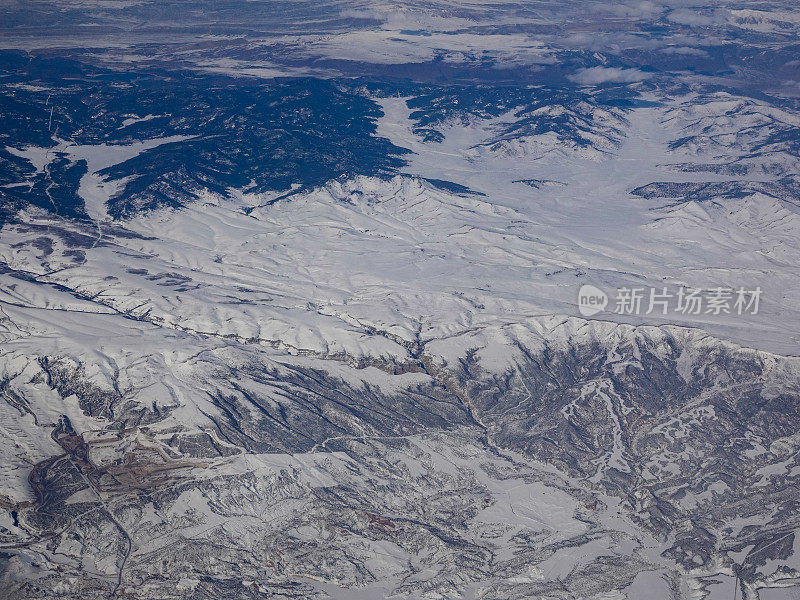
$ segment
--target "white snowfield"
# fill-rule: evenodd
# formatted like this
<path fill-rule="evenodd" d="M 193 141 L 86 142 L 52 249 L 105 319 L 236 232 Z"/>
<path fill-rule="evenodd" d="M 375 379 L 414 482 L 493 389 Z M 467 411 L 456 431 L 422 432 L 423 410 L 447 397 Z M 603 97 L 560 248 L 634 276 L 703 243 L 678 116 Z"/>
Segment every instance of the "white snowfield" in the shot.
<path fill-rule="evenodd" d="M 36 247 L 21 242 L 40 233 L 6 226 L 0 256 L 9 265 L 92 298 L 94 304 L 177 329 L 265 343 L 297 352 L 352 356 L 402 356 L 404 350 L 391 339 L 428 341 L 489 324 L 502 324 L 547 314 L 577 315 L 578 288 L 589 283 L 606 291 L 611 301 L 598 320 L 695 326 L 732 342 L 781 354 L 796 355 L 800 333 L 800 217 L 796 203 L 757 190 L 701 202 L 631 195 L 632 190 L 654 182 L 731 181 L 732 176 L 682 171 L 691 148 L 669 149 L 669 142 L 702 128 L 704 139 L 716 139 L 712 158 L 691 156 L 699 164 L 727 164 L 742 144 L 726 137 L 731 116 L 746 103 L 715 99 L 699 106 L 694 96 L 615 116 L 615 127 L 625 121 L 624 137 L 600 157 L 561 145 L 558 152 L 539 152 L 547 140 L 521 138 L 510 156 L 504 142 L 492 141 L 494 121 L 444 129 L 444 143 L 421 143 L 412 132 L 404 99 L 386 99 L 378 133 L 413 151 L 405 174 L 386 180 L 363 177 L 339 181 L 268 204 L 269 197 L 235 193 L 230 200 L 210 195 L 180 211 L 164 210 L 132 219 L 125 226 L 148 239 L 103 235 L 103 226 L 85 233 L 99 238 L 82 263 L 58 262 L 58 252 L 40 260 Z M 650 289 L 713 288 L 762 289 L 758 314 L 646 312 Z M 642 310 L 638 316 L 615 314 L 616 289 L 643 288 Z M 768 111 L 748 104 L 740 116 L 763 136 L 762 122 Z M 468 187 L 476 193 L 451 193 L 421 178 L 449 181 Z M 769 156 L 789 173 L 796 169 L 797 158 L 778 152 Z M 97 215 L 96 184 L 81 186 Z M 768 118 L 789 125 L 800 116 L 783 111 Z M 734 182 L 771 181 L 760 173 L 734 177 Z M 530 180 L 553 182 L 539 187 L 524 184 Z M 385 333 L 385 337 L 364 335 L 366 330 Z M 17 284 L 15 294 L 28 293 Z"/>

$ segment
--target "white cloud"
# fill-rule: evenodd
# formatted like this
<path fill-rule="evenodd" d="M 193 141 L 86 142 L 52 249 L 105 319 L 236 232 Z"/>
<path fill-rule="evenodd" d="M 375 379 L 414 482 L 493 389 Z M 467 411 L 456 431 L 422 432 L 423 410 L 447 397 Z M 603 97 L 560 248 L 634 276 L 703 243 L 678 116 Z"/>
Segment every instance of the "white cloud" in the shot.
<path fill-rule="evenodd" d="M 471 62 L 478 56 L 486 56 L 506 65 L 540 65 L 554 62 L 553 53 L 544 43 L 524 34 L 483 34 L 466 33 L 450 34 L 437 32 L 421 35 L 396 30 L 377 29 L 364 31 L 350 31 L 339 35 L 309 36 L 303 38 L 303 52 L 311 56 L 320 55 L 339 60 L 355 60 L 378 64 L 396 64 L 431 61 L 438 56 L 449 62 Z M 295 45 L 299 39 L 296 35 L 280 39 L 274 37 L 271 42 L 287 41 Z"/>
<path fill-rule="evenodd" d="M 727 11 L 715 11 L 703 13 L 688 9 L 678 9 L 673 11 L 668 15 L 667 19 L 674 23 L 691 26 L 708 26 L 719 25 L 725 22 L 727 17 Z"/>
<path fill-rule="evenodd" d="M 611 82 L 635 82 L 644 80 L 650 78 L 650 74 L 641 71 L 637 69 L 627 69 L 611 67 L 610 68 L 598 66 L 579 70 L 576 74 L 567 77 L 568 79 L 579 84 L 590 85 L 596 85 Z"/>
<path fill-rule="evenodd" d="M 691 56 L 708 56 L 707 52 L 701 49 L 684 46 L 675 47 L 671 46 L 669 47 L 663 48 L 662 52 L 669 54 L 673 54 Z"/>
<path fill-rule="evenodd" d="M 659 4 L 654 3 L 647 0 L 641 1 L 633 0 L 635 1 L 609 3 L 607 4 L 595 5 L 591 10 L 620 17 L 636 19 L 652 19 L 657 17 L 663 12 L 664 8 Z"/>

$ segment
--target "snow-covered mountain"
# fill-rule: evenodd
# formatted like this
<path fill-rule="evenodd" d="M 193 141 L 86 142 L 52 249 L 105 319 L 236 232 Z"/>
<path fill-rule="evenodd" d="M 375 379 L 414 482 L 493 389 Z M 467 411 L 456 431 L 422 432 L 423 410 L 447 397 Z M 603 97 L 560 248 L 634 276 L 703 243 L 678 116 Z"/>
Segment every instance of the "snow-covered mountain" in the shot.
<path fill-rule="evenodd" d="M 0 101 L 0 584 L 3 598 L 587 599 L 618 600 L 784 599 L 800 594 L 800 358 L 800 219 L 797 11 L 790 3 L 644 3 L 260 2 L 67 2 L 38 0 L 1 6 Z M 585 288 L 604 305 L 583 305 Z"/>

